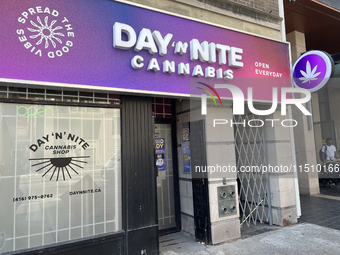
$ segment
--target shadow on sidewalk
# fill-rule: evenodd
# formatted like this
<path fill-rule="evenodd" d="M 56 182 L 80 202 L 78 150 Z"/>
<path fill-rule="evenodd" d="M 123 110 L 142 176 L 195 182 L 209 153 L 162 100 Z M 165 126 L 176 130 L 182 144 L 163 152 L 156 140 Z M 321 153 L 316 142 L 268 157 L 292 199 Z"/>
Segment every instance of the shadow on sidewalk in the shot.
<path fill-rule="evenodd" d="M 320 187 L 320 195 L 312 196 L 300 195 L 302 216 L 300 217 L 299 222 L 303 222 L 310 223 L 334 229 L 340 230 L 340 218 L 339 214 L 340 208 L 340 185 L 325 185 Z"/>

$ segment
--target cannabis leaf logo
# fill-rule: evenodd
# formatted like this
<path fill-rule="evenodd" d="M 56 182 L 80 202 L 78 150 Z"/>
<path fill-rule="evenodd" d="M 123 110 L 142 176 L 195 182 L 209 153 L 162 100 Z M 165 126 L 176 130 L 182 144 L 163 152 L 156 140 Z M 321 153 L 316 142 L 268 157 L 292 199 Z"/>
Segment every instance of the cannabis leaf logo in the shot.
<path fill-rule="evenodd" d="M 307 61 L 306 66 L 306 72 L 305 72 L 301 70 L 300 69 L 300 73 L 304 76 L 298 79 L 303 81 L 301 82 L 303 83 L 309 82 L 311 81 L 316 80 L 319 78 L 315 78 L 322 72 L 315 73 L 317 70 L 318 65 L 316 65 L 313 69 L 312 71 L 310 63 L 311 62 Z"/>

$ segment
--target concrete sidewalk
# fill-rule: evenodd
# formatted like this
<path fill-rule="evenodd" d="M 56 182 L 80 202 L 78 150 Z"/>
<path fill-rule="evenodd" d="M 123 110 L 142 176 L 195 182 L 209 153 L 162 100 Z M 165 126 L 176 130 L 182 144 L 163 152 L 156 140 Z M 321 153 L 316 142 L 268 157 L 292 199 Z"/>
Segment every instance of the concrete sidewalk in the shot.
<path fill-rule="evenodd" d="M 162 255 L 175 255 L 179 254 L 192 255 L 233 255 L 237 254 L 262 255 L 271 255 L 276 254 L 283 255 L 300 254 L 298 255 L 331 254 L 340 254 L 340 231 L 307 223 L 303 223 L 283 228 L 279 228 L 246 238 L 237 240 L 236 241 L 215 246 L 208 246 L 195 242 L 192 236 L 182 232 L 170 235 L 160 237 L 160 250 Z"/>

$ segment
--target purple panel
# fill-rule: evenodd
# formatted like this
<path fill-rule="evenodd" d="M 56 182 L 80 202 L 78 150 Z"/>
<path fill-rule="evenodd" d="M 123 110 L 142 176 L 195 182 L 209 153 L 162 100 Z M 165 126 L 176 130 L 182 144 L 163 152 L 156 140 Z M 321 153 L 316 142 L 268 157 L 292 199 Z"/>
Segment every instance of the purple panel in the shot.
<path fill-rule="evenodd" d="M 204 70 L 207 66 L 233 70 L 235 78 L 248 78 L 265 77 L 260 70 L 280 73 L 282 78 L 290 78 L 288 45 L 278 42 L 182 18 L 122 3 L 105 0 L 33 0 L 17 1 L 3 0 L 0 11 L 0 40 L 1 44 L 0 67 L 0 78 L 58 83 L 88 85 L 118 89 L 125 89 L 171 93 L 190 94 L 190 82 L 191 74 L 185 76 L 177 74 L 177 65 L 182 62 L 189 63 L 191 72 L 195 65 L 200 64 Z M 152 55 L 144 49 L 138 53 L 133 50 L 123 50 L 113 48 L 113 26 L 116 22 L 128 24 L 136 31 L 137 36 L 142 28 L 147 28 L 152 31 L 157 30 L 164 36 L 168 33 L 172 33 L 173 37 L 168 47 L 168 52 L 165 56 L 161 56 L 157 53 Z M 242 60 L 245 66 L 238 69 L 216 63 L 201 63 L 200 60 L 191 61 L 189 51 L 185 55 L 174 54 L 173 43 L 180 41 L 189 43 L 194 37 L 200 42 L 207 41 L 237 47 L 243 49 Z M 171 74 L 164 74 L 161 69 L 164 60 L 175 61 L 176 65 L 176 72 Z M 130 63 L 132 58 L 139 53 L 144 59 L 144 67 L 138 70 L 133 69 Z M 146 70 L 149 60 L 153 57 L 157 59 L 161 70 L 157 72 Z M 265 63 L 269 65 L 269 69 L 260 67 L 255 63 Z M 210 79 L 209 83 L 215 83 L 215 79 Z"/>

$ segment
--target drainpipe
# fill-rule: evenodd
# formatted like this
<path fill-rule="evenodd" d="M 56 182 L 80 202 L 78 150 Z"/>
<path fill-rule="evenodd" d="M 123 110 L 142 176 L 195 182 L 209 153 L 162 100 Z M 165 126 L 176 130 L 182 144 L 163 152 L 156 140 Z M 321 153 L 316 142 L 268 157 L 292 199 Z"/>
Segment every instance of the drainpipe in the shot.
<path fill-rule="evenodd" d="M 283 0 L 278 0 L 279 11 L 279 15 L 282 19 L 281 26 L 281 37 L 282 41 L 286 41 L 286 35 L 285 24 L 284 11 L 284 7 Z"/>
<path fill-rule="evenodd" d="M 295 190 L 296 210 L 297 217 L 298 219 L 301 215 L 301 211 L 300 196 L 299 192 L 298 175 L 296 171 L 294 171 L 294 186 Z M 282 19 L 281 26 L 281 37 L 282 41 L 286 41 L 286 33 L 285 24 L 284 11 L 284 7 L 283 0 L 278 0 L 279 11 L 279 15 Z M 291 152 L 292 160 L 292 164 L 296 166 L 297 165 L 296 158 L 296 153 L 294 137 L 294 132 L 293 127 L 289 127 L 290 136 Z M 288 106 L 288 110 L 289 118 L 292 119 L 292 110 L 291 106 Z M 290 62 L 291 68 L 292 70 L 291 56 L 290 57 Z"/>

